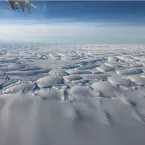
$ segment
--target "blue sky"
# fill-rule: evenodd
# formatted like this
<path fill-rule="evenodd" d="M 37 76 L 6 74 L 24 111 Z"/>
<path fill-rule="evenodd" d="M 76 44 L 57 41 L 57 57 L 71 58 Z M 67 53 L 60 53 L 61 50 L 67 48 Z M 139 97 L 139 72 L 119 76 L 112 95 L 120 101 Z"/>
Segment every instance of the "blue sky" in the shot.
<path fill-rule="evenodd" d="M 0 34 L 4 34 L 0 36 L 0 42 L 36 42 L 61 43 L 85 43 L 118 44 L 140 44 L 145 43 L 145 1 L 140 2 L 134 1 L 127 2 L 123 1 L 90 1 L 92 2 L 86 1 L 56 1 L 53 2 L 49 1 L 31 1 L 41 10 L 32 10 L 30 16 L 27 11 L 24 13 L 20 11 L 12 11 L 9 6 L 6 2 L 0 1 Z"/>

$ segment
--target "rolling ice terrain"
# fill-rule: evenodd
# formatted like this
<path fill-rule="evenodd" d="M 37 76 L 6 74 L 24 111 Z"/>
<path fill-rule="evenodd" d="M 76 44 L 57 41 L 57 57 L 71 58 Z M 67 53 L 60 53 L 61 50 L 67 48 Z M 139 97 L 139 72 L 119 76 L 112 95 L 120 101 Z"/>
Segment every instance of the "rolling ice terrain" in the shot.
<path fill-rule="evenodd" d="M 49 44 L 11 45 L 1 44 L 0 47 L 0 145 L 144 145 L 145 143 L 145 59 L 145 46 L 141 45 L 47 45 Z"/>

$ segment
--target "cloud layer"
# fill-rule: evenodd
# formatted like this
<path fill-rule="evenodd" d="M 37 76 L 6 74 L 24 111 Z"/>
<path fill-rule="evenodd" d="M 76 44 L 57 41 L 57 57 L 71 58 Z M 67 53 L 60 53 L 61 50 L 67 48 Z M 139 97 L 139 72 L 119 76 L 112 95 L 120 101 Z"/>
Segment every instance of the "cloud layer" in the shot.
<path fill-rule="evenodd" d="M 119 44 L 126 43 L 145 43 L 145 38 L 144 34 L 145 30 L 145 27 L 132 27 L 123 27 L 107 26 L 105 27 L 97 25 L 93 23 L 62 23 L 64 24 L 59 24 L 55 25 L 51 24 L 44 25 L 40 24 L 36 25 L 7 25 L 0 25 L 0 42 L 32 42 L 37 43 L 35 42 L 44 43 L 94 43 L 121 43 Z"/>

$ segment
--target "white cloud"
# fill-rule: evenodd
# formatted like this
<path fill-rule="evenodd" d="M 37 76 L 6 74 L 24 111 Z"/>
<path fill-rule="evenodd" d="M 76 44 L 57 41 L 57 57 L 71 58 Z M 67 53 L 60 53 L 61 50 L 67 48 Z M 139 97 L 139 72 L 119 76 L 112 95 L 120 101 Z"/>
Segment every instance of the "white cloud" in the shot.
<path fill-rule="evenodd" d="M 70 23 L 68 24 L 59 24 L 55 25 L 51 24 L 47 25 L 26 25 L 22 26 L 16 25 L 0 25 L 0 42 L 38 42 L 61 43 L 111 43 L 138 43 L 145 42 L 145 38 L 144 34 L 145 30 L 145 27 L 112 27 L 108 26 L 104 27 L 98 25 L 98 26 L 92 23 L 89 24 L 85 23 L 86 24 L 80 23 Z"/>

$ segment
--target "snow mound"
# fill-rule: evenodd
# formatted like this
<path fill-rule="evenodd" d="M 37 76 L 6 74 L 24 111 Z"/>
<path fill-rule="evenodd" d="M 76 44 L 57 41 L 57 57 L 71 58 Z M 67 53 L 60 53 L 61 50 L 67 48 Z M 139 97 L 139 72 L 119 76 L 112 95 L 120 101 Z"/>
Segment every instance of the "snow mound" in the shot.
<path fill-rule="evenodd" d="M 96 58 L 90 58 L 78 61 L 77 64 L 83 64 L 81 65 L 88 64 L 98 62 L 100 62 L 106 60 L 106 58 L 102 57 L 98 58 L 100 57 Z"/>
<path fill-rule="evenodd" d="M 129 68 L 131 69 L 121 70 L 117 71 L 117 74 L 122 75 L 128 75 L 139 74 L 143 73 L 143 70 L 139 68 Z"/>
<path fill-rule="evenodd" d="M 59 55 L 53 55 L 49 54 L 50 59 L 55 60 L 60 60 L 61 58 L 61 56 Z M 43 55 L 43 57 L 44 57 L 44 56 Z M 42 58 L 42 57 L 41 56 L 41 58 Z"/>
<path fill-rule="evenodd" d="M 40 90 L 36 92 L 35 91 L 35 95 L 42 97 L 42 99 L 52 100 L 56 101 L 54 100 L 58 101 L 63 100 L 63 98 L 60 92 L 60 91 L 54 89 L 48 90 L 50 89 L 42 89 Z"/>
<path fill-rule="evenodd" d="M 76 74 L 77 75 L 73 75 L 65 76 L 63 77 L 65 81 L 70 81 L 70 82 L 75 80 L 79 80 L 83 78 L 81 76 Z"/>
<path fill-rule="evenodd" d="M 137 114 L 132 107 L 129 107 L 131 106 L 125 103 L 119 99 L 105 99 L 102 104 L 102 108 L 106 111 L 104 112 L 107 113 L 108 118 L 109 122 L 113 125 L 119 125 L 132 126 L 130 125 L 134 126 L 137 122 L 141 123 L 141 121 Z"/>
<path fill-rule="evenodd" d="M 88 70 L 73 70 L 71 71 L 67 71 L 71 74 L 91 74 L 92 72 Z"/>
<path fill-rule="evenodd" d="M 67 65 L 65 66 L 64 66 L 60 69 L 73 69 L 79 67 L 78 65 Z"/>
<path fill-rule="evenodd" d="M 11 84 L 13 85 L 6 87 L 8 88 L 3 89 L 3 93 L 5 94 L 18 93 L 26 93 L 32 91 L 34 86 L 32 85 L 34 84 L 27 82 L 23 82 L 25 83 Z"/>
<path fill-rule="evenodd" d="M 87 79 L 82 79 L 78 80 L 73 80 L 72 83 L 75 84 L 84 85 L 89 83 L 90 81 Z"/>
<path fill-rule="evenodd" d="M 120 86 L 131 87 L 133 86 L 133 84 L 129 79 L 125 79 L 118 76 L 114 76 L 116 77 L 109 77 L 108 80 L 110 82 L 113 84 Z"/>
<path fill-rule="evenodd" d="M 63 59 L 68 60 L 76 60 L 80 58 L 80 55 L 79 57 L 76 53 L 76 55 L 68 55 L 70 56 L 67 55 L 63 56 Z"/>
<path fill-rule="evenodd" d="M 79 102 L 86 101 L 84 100 L 90 97 L 95 97 L 95 95 L 98 96 L 93 92 L 94 91 L 89 88 L 90 87 L 83 86 L 76 86 L 72 87 L 69 91 L 69 93 L 68 100 L 71 101 L 75 102 Z"/>
<path fill-rule="evenodd" d="M 14 71 L 5 72 L 5 75 L 17 75 L 15 76 L 19 75 L 23 75 L 23 72 L 18 70 Z M 34 74 L 33 72 L 32 75 Z"/>
<path fill-rule="evenodd" d="M 40 69 L 40 70 L 26 71 L 18 71 L 20 70 L 16 71 L 18 70 L 14 71 L 10 71 L 5 73 L 7 75 L 13 75 L 18 76 L 16 75 L 21 76 L 30 76 L 28 75 L 32 76 L 36 75 L 40 73 L 46 73 L 49 71 L 46 69 Z"/>
<path fill-rule="evenodd" d="M 45 88 L 50 87 L 54 85 L 59 85 L 63 84 L 63 79 L 61 77 L 57 76 L 46 76 L 37 80 L 37 84 L 39 88 Z"/>
<path fill-rule="evenodd" d="M 133 62 L 135 63 L 130 64 L 130 67 L 143 67 L 143 64 L 137 63 Z"/>
<path fill-rule="evenodd" d="M 145 78 L 144 77 L 136 76 L 131 76 L 130 78 L 132 82 L 136 83 L 138 85 L 145 86 Z"/>
<path fill-rule="evenodd" d="M 102 66 L 98 68 L 100 71 L 106 72 L 115 71 L 115 68 L 109 66 L 105 64 L 102 65 Z"/>
<path fill-rule="evenodd" d="M 107 79 L 107 75 L 103 74 L 85 74 L 80 76 L 84 77 L 83 78 L 87 79 L 92 80 L 92 79 L 100 81 L 106 81 Z"/>
<path fill-rule="evenodd" d="M 91 59 L 86 59 L 78 61 L 77 63 L 80 64 L 86 64 L 93 63 L 99 61 L 99 59 L 95 58 L 89 58 Z"/>
<path fill-rule="evenodd" d="M 125 61 L 134 61 L 134 58 L 131 56 L 126 55 L 124 56 L 117 56 L 118 59 Z"/>
<path fill-rule="evenodd" d="M 0 57 L 0 62 L 7 63 L 15 63 L 17 59 L 18 61 L 18 58 L 13 57 L 15 58 L 11 57 L 2 57 L 1 59 Z"/>
<path fill-rule="evenodd" d="M 92 74 L 103 74 L 105 72 L 100 71 L 102 70 L 96 69 L 94 70 L 92 70 Z"/>
<path fill-rule="evenodd" d="M 114 68 L 121 68 L 127 66 L 123 63 L 117 62 L 107 62 L 106 65 L 111 67 Z"/>
<path fill-rule="evenodd" d="M 92 84 L 92 88 L 96 91 L 99 92 L 101 97 L 114 98 L 116 98 L 116 93 L 115 95 L 116 88 L 117 87 L 115 87 L 108 82 L 106 81 L 102 82 L 97 82 Z"/>
<path fill-rule="evenodd" d="M 82 66 L 81 66 L 76 69 L 80 70 L 93 69 L 100 66 L 99 64 L 90 64 Z"/>
<path fill-rule="evenodd" d="M 19 80 L 14 79 L 10 79 L 8 76 L 6 77 L 2 80 L 0 82 L 0 86 L 1 90 L 3 88 L 5 88 L 5 87 L 17 82 Z"/>
<path fill-rule="evenodd" d="M 36 70 L 40 70 L 42 68 L 34 66 L 28 66 L 30 67 L 26 67 L 20 70 L 23 71 L 29 71 Z"/>
<path fill-rule="evenodd" d="M 48 73 L 52 75 L 65 76 L 69 75 L 70 74 L 63 70 L 52 70 Z"/>
<path fill-rule="evenodd" d="M 118 58 L 116 57 L 108 57 L 108 61 L 113 62 L 118 62 Z"/>
<path fill-rule="evenodd" d="M 145 104 L 144 106 L 145 102 L 145 97 L 144 99 L 145 94 L 144 89 L 139 89 L 141 90 L 135 90 L 124 92 L 124 96 L 126 97 L 127 101 L 129 101 L 131 103 L 132 107 L 140 108 L 144 108 L 145 110 Z"/>
<path fill-rule="evenodd" d="M 25 67 L 25 65 L 19 64 L 11 64 L 9 65 L 8 65 L 7 69 L 8 71 L 15 70 L 19 70 Z"/>

